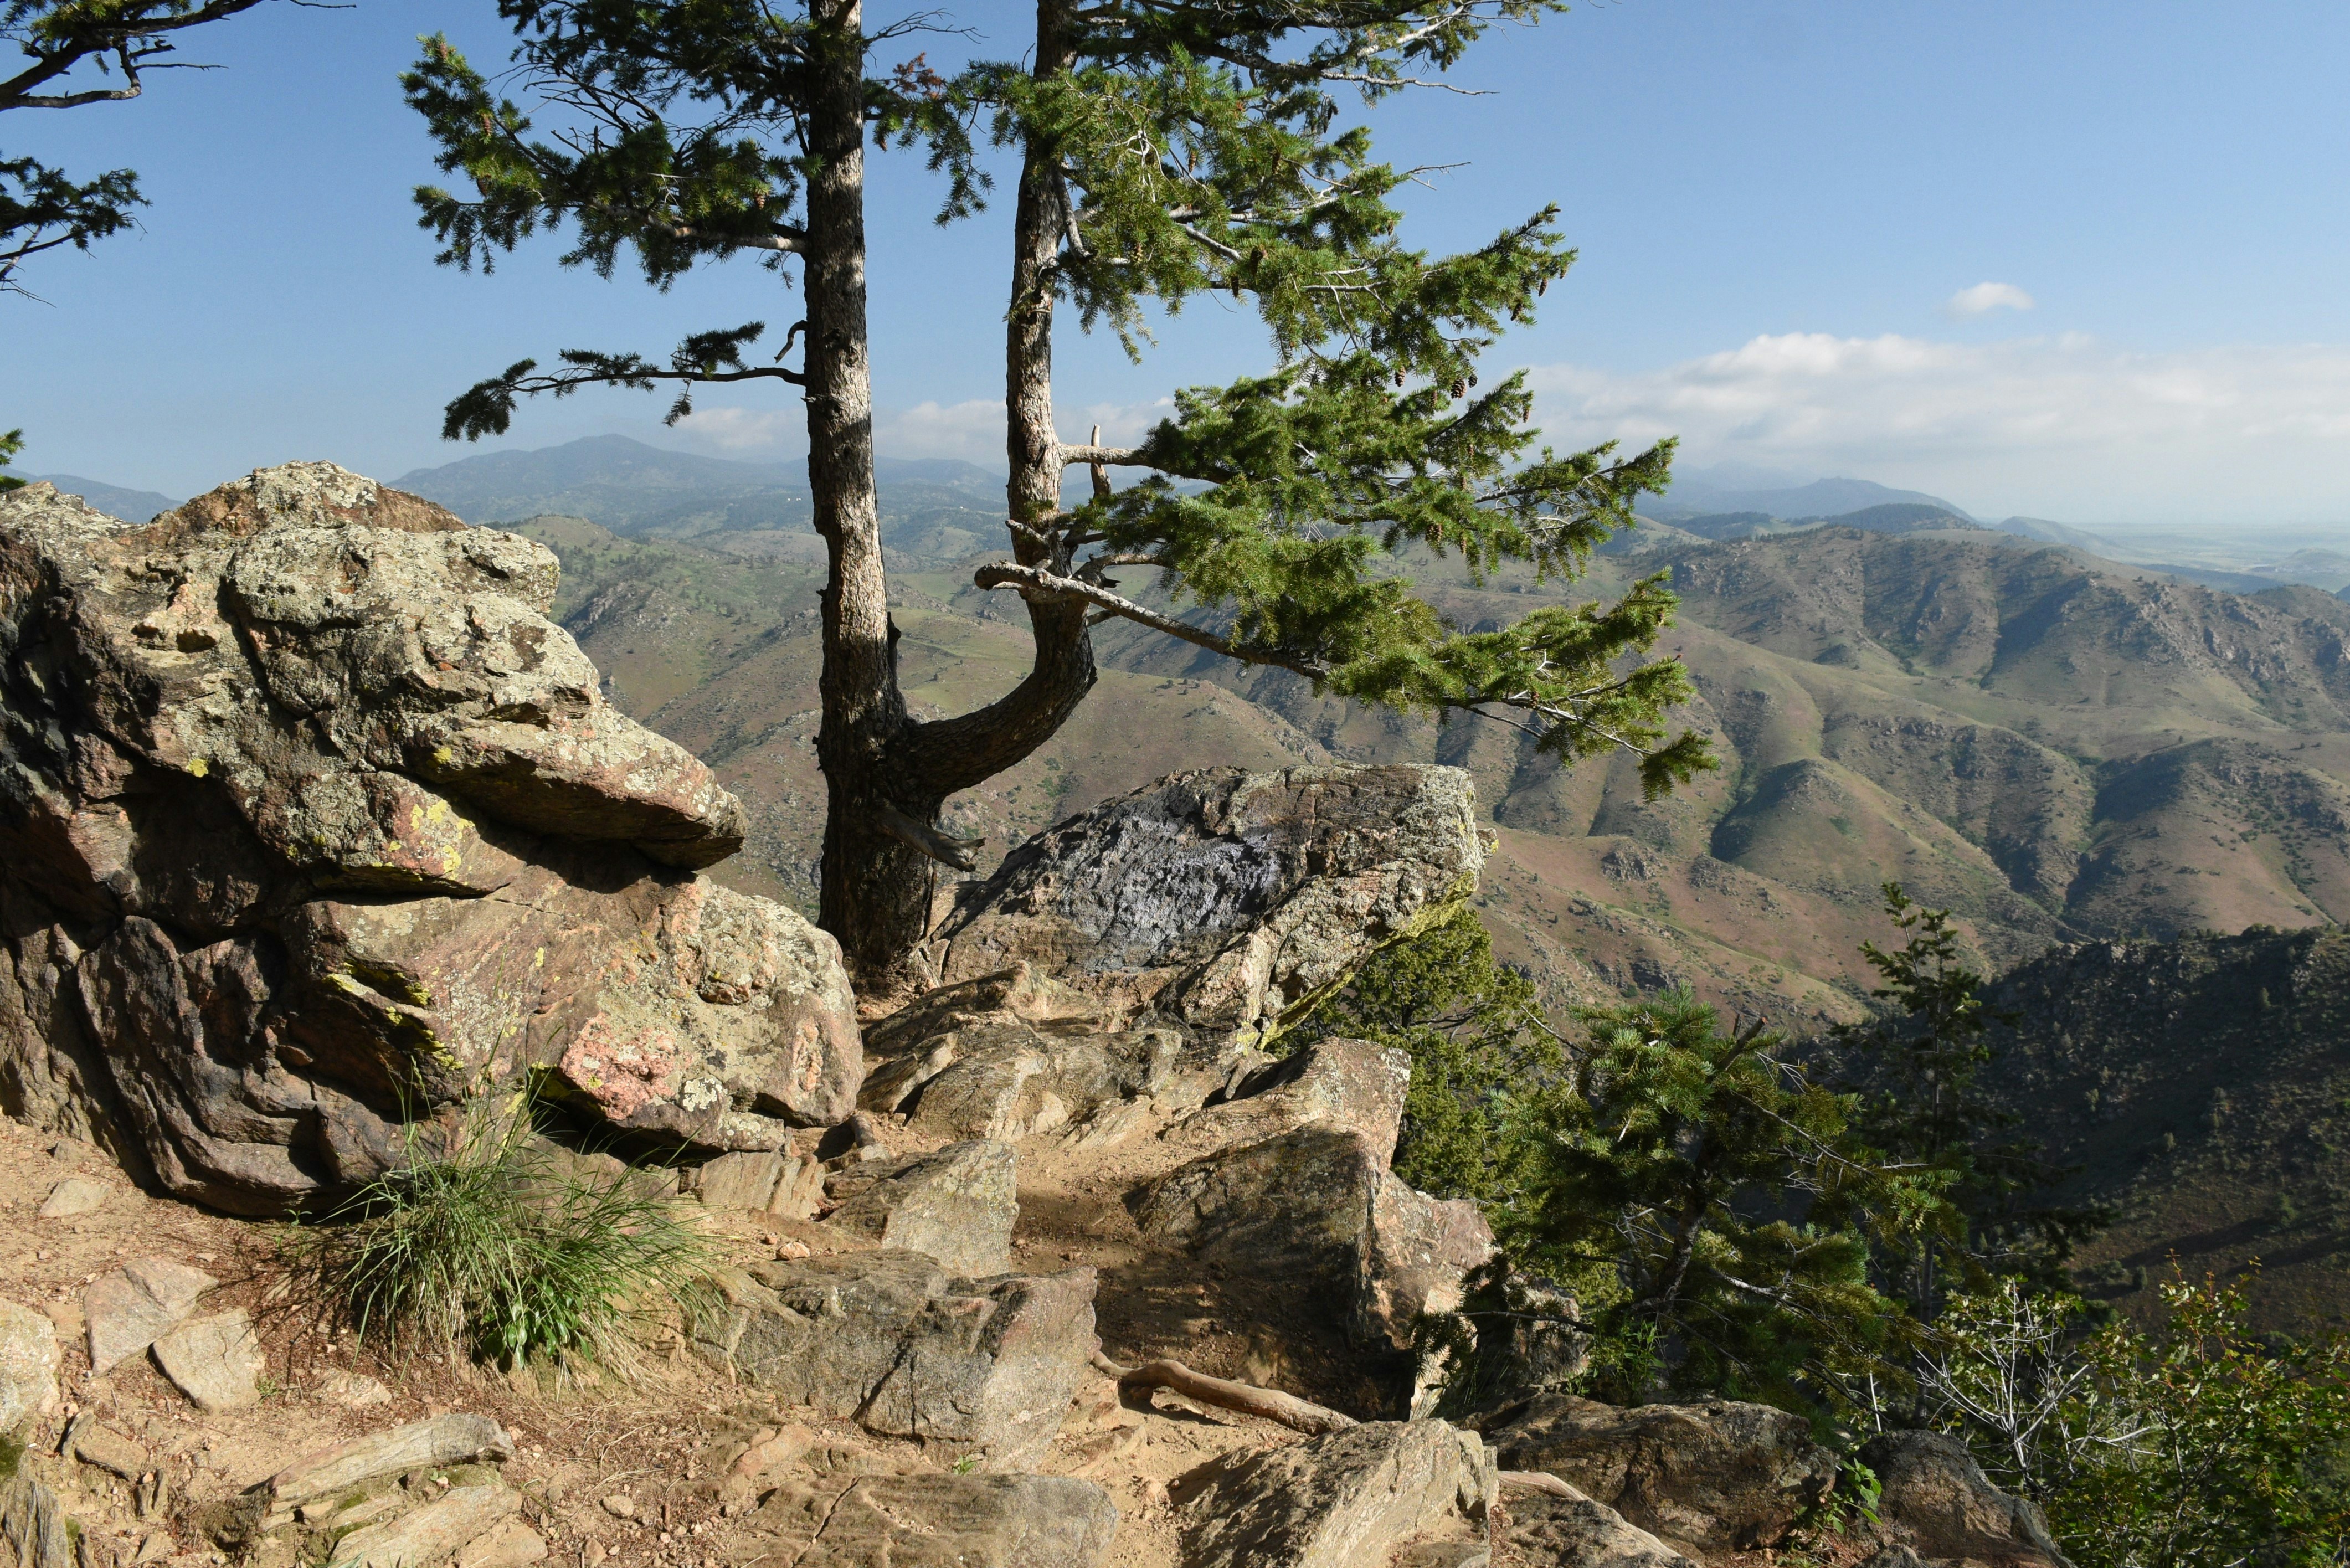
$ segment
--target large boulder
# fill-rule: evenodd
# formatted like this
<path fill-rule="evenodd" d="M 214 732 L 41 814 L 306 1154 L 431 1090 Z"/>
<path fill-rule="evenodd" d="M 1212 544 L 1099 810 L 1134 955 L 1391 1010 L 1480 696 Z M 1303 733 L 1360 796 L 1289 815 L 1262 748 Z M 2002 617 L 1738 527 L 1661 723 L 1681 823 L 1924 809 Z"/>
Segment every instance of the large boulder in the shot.
<path fill-rule="evenodd" d="M 1400 1128 L 1410 1076 L 1409 1053 L 1347 1038 L 1315 1042 L 1282 1059 L 1269 1059 L 1238 1076 L 1227 1092 L 1168 1131 L 1167 1140 L 1183 1145 L 1230 1147 L 1256 1143 L 1313 1126 L 1358 1133 L 1382 1166 L 1391 1162 Z"/>
<path fill-rule="evenodd" d="M 1826 1499 L 1838 1472 L 1836 1457 L 1813 1441 L 1803 1419 L 1767 1406 L 1722 1400 L 1621 1408 L 1570 1395 L 1550 1393 L 1503 1412 L 1482 1427 L 1504 1469 L 1548 1472 L 1692 1557 L 1774 1547 L 1804 1511 Z"/>
<path fill-rule="evenodd" d="M 977 1280 L 954 1276 L 928 1256 L 893 1248 L 755 1265 L 747 1280 L 728 1282 L 723 1302 L 698 1314 L 696 1347 L 737 1377 L 827 1414 L 855 1418 L 871 1431 L 921 1439 L 949 1454 L 980 1456 L 995 1470 L 1017 1469 L 1036 1460 L 1048 1448 L 1087 1368 L 1094 1341 L 1094 1270 L 1082 1268 L 1038 1276 L 1006 1274 Z"/>
<path fill-rule="evenodd" d="M 278 1213 L 347 1189 L 401 1157 L 402 1126 L 490 1083 L 525 1075 L 613 1135 L 691 1154 L 780 1147 L 790 1126 L 830 1125 L 850 1111 L 862 1064 L 853 1002 L 834 941 L 778 904 L 726 891 L 692 873 L 740 846 L 741 806 L 691 754 L 610 709 L 577 645 L 549 618 L 558 568 L 551 553 L 326 463 L 265 469 L 136 527 L 38 483 L 0 498 L 0 1110 L 141 1157 L 169 1190 L 241 1213 Z"/>
<path fill-rule="evenodd" d="M 1176 775 L 1075 816 L 1014 850 L 990 879 L 967 885 L 941 931 L 941 979 L 950 983 L 997 972 L 1024 959 L 1102 1000 L 1250 1042 L 1273 1034 L 1344 980 L 1370 950 L 1410 933 L 1471 888 L 1482 858 L 1469 775 L 1454 768 L 1412 765 L 1341 765 L 1253 774 L 1226 767 Z"/>
<path fill-rule="evenodd" d="M 1881 1433 L 1862 1448 L 1861 1459 L 1875 1470 L 1882 1485 L 1879 1516 L 1908 1538 L 1905 1543 L 1927 1560 L 1975 1560 L 2022 1568 L 2067 1568 L 2067 1562 L 2033 1504 L 1996 1489 L 1961 1442 L 1945 1434 L 1918 1430 Z"/>
<path fill-rule="evenodd" d="M 1204 1156 L 1138 1189 L 1128 1200 L 1147 1243 L 1161 1250 L 1184 1251 L 1243 1275 L 1313 1284 L 1342 1308 L 1353 1336 L 1365 1345 L 1399 1353 L 1411 1347 L 1415 1322 L 1425 1313 L 1449 1313 L 1461 1304 L 1463 1276 L 1488 1260 L 1494 1245 L 1490 1228 L 1472 1200 L 1439 1200 L 1418 1191 L 1388 1169 L 1384 1151 L 1393 1141 L 1336 1127 L 1310 1124 L 1277 1137 Z"/>
<path fill-rule="evenodd" d="M 1235 1451 L 1188 1473 L 1170 1490 L 1179 1504 L 1184 1568 L 1350 1568 L 1388 1563 L 1414 1545 L 1454 1542 L 1482 1545 L 1497 1493 L 1498 1471 L 1479 1438 L 1437 1421 L 1369 1423 L 1283 1447 Z"/>

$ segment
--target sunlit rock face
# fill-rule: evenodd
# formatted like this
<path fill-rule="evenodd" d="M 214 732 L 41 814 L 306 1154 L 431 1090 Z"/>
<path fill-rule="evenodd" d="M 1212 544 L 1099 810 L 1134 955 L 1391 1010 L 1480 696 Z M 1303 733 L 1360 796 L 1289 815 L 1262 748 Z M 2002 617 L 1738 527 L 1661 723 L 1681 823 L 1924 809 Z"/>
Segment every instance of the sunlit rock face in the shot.
<path fill-rule="evenodd" d="M 695 874 L 741 846 L 742 808 L 696 759 L 602 701 L 595 669 L 548 614 L 559 570 L 548 550 L 328 464 L 299 463 L 258 472 L 136 526 L 38 483 L 0 498 L 0 1100 L 9 1114 L 141 1155 L 167 1189 L 236 1212 L 276 1213 L 348 1187 L 402 1158 L 404 1129 L 491 1087 L 530 1084 L 618 1136 L 692 1152 L 776 1147 L 794 1125 L 829 1125 L 848 1114 L 863 1071 L 853 1002 L 834 941 L 783 906 L 729 891 Z"/>

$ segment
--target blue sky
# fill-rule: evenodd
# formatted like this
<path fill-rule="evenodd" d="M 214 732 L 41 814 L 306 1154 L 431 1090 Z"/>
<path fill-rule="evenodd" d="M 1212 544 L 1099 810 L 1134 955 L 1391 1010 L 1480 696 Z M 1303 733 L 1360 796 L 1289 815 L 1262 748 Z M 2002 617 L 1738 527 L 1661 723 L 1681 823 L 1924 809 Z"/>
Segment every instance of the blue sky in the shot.
<path fill-rule="evenodd" d="M 2335 0 L 2220 7 L 2179 3 L 1732 4 L 1723 0 L 1618 0 L 1494 36 L 1454 78 L 1488 95 L 1421 94 L 1378 111 L 1383 151 L 1397 161 L 1462 163 L 1412 197 L 1409 237 L 1433 247 L 1466 246 L 1548 201 L 1583 258 L 1539 322 L 1496 356 L 1533 369 L 1546 423 L 1563 442 L 1681 433 L 1691 464 L 1863 476 L 1944 494 L 1981 514 L 2199 526 L 2350 521 L 2350 12 Z M 442 28 L 479 60 L 504 55 L 489 0 L 361 0 L 349 11 L 268 5 L 190 39 L 187 52 L 223 69 L 159 76 L 140 102 L 0 121 L 0 148 L 81 169 L 137 166 L 153 200 L 141 234 L 37 265 L 27 280 L 47 303 L 0 298 L 0 424 L 26 427 L 26 465 L 185 494 L 262 462 L 323 456 L 384 477 L 463 454 L 436 440 L 440 404 L 511 358 L 574 345 L 662 350 L 688 329 L 796 315 L 776 280 L 747 261 L 709 270 L 666 295 L 556 267 L 556 241 L 539 241 L 485 278 L 436 267 L 406 192 L 431 173 L 427 146 L 395 83 L 419 33 Z M 945 233 L 927 223 L 934 185 L 916 160 L 886 154 L 872 164 L 877 395 L 885 451 L 997 461 L 1005 207 Z M 1171 387 L 1260 369 L 1264 355 L 1245 317 L 1210 305 L 1189 311 L 1140 368 L 1066 331 L 1059 386 L 1066 434 L 1139 430 Z M 663 432 L 650 397 L 595 393 L 525 410 L 510 442 L 529 447 L 609 430 L 726 455 L 779 459 L 797 452 L 798 404 L 762 393 L 711 398 L 689 426 Z M 987 54 L 1017 54 L 1025 6 L 956 6 Z"/>

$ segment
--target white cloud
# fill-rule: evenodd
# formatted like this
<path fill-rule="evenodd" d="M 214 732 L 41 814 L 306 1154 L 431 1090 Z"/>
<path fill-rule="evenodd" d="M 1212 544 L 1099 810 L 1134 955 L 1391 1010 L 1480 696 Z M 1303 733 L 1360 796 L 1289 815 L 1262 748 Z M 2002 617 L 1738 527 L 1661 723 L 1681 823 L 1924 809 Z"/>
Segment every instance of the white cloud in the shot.
<path fill-rule="evenodd" d="M 1005 461 L 1004 408 L 1001 400 L 971 400 L 950 404 L 929 400 L 907 409 L 879 410 L 875 421 L 875 448 L 883 455 L 903 458 L 954 458 L 1001 470 Z M 724 455 L 775 460 L 806 452 L 805 412 L 795 405 L 786 409 L 700 407 L 674 428 L 693 445 Z M 1085 441 L 1097 425 L 1106 442 L 1132 444 L 1171 409 L 1170 401 L 1144 404 L 1094 404 L 1061 410 L 1058 422 L 1064 441 Z"/>
<path fill-rule="evenodd" d="M 691 443 L 732 456 L 772 457 L 794 454 L 806 449 L 806 414 L 795 405 L 786 409 L 751 409 L 736 407 L 699 407 L 673 428 Z"/>
<path fill-rule="evenodd" d="M 2035 301 L 2027 292 L 2012 284 L 1986 281 L 1958 291 L 1943 303 L 1944 315 L 1959 320 L 1978 317 L 2000 309 L 2028 311 L 2034 308 Z"/>
<path fill-rule="evenodd" d="M 1544 426 L 1562 443 L 1618 438 L 1630 446 L 1669 434 L 1683 436 L 1685 462 L 1755 463 L 1854 474 L 1940 493 L 1981 514 L 2025 513 L 2085 522 L 2323 521 L 2350 519 L 2350 469 L 2340 457 L 2350 433 L 2350 346 L 2243 346 L 2166 353 L 2129 353 L 2076 333 L 1976 346 L 1889 335 L 1867 339 L 1792 333 L 1755 337 L 1740 348 L 1656 370 L 1625 373 L 1567 365 L 1536 369 Z"/>

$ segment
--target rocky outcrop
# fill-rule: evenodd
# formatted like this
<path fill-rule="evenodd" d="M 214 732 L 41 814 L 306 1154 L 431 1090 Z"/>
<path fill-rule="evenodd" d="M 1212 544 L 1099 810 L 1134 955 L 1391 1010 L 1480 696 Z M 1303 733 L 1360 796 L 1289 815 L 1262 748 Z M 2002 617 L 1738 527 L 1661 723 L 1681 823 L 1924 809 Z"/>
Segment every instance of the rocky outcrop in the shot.
<path fill-rule="evenodd" d="M 1411 1345 L 1413 1324 L 1421 1314 L 1449 1312 L 1461 1303 L 1462 1276 L 1492 1255 L 1493 1235 L 1474 1202 L 1438 1199 L 1419 1192 L 1388 1169 L 1380 1150 L 1393 1140 L 1330 1127 L 1310 1126 L 1277 1137 L 1197 1158 L 1136 1192 L 1128 1201 L 1147 1242 L 1162 1250 L 1179 1250 L 1245 1275 L 1315 1283 L 1344 1306 L 1351 1332 L 1359 1342 L 1401 1352 Z"/>
<path fill-rule="evenodd" d="M 1287 1446 L 1231 1454 L 1185 1475 L 1170 1491 L 1180 1507 L 1184 1568 L 1350 1568 L 1389 1562 L 1415 1546 L 1455 1542 L 1483 1546 L 1499 1475 L 1481 1439 L 1439 1421 L 1369 1423 Z"/>
<path fill-rule="evenodd" d="M 1839 1469 L 1835 1455 L 1813 1442 L 1803 1419 L 1766 1406 L 1722 1400 L 1620 1408 L 1569 1395 L 1550 1394 L 1507 1411 L 1482 1427 L 1504 1469 L 1546 1471 L 1693 1557 L 1775 1546 L 1804 1511 L 1825 1500 Z"/>
<path fill-rule="evenodd" d="M 828 1415 L 854 1417 L 870 1431 L 925 1440 L 951 1455 L 983 1455 L 991 1469 L 1016 1469 L 1035 1461 L 1053 1440 L 1094 1348 L 1094 1270 L 1079 1268 L 1048 1275 L 1009 1274 L 981 1280 L 954 1277 L 930 1256 L 893 1249 L 756 1264 L 746 1280 L 728 1283 L 724 1302 L 702 1314 L 694 1333 L 701 1352 L 742 1379 Z"/>
<path fill-rule="evenodd" d="M 525 1075 L 613 1135 L 690 1154 L 779 1147 L 791 1126 L 831 1125 L 848 1113 L 863 1070 L 853 1002 L 834 942 L 791 911 L 692 875 L 741 845 L 742 810 L 697 760 L 608 706 L 578 647 L 548 618 L 558 567 L 550 553 L 326 463 L 265 469 L 136 527 L 36 484 L 0 500 L 0 1110 L 141 1157 L 169 1190 L 240 1213 L 278 1213 L 362 1181 L 401 1157 L 402 1127 L 494 1082 Z"/>
<path fill-rule="evenodd" d="M 1973 1560 L 2026 1568 L 2069 1568 L 2035 1506 L 1996 1489 L 1961 1442 L 1945 1434 L 1907 1429 L 1880 1435 L 1863 1447 L 1861 1459 L 1876 1471 L 1884 1490 L 1877 1507 L 1881 1519 L 1908 1538 L 1903 1543 L 1927 1560 Z"/>
<path fill-rule="evenodd" d="M 1100 1000 L 1252 1042 L 1272 1035 L 1346 977 L 1368 951 L 1410 932 L 1471 886 L 1482 857 L 1469 775 L 1451 767 L 1351 765 L 1295 768 L 1263 774 L 1222 768 L 1177 775 L 1076 816 L 1014 850 L 992 878 L 967 886 L 940 933 L 940 975 L 948 984 L 1002 971 L 1024 959 Z"/>

